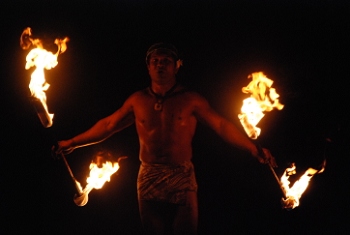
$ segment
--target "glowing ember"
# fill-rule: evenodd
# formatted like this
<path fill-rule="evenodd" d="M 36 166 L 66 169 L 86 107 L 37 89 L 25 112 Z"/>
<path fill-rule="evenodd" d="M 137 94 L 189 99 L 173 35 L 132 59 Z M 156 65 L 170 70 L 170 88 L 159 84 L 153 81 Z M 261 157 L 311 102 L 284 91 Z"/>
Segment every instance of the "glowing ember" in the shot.
<path fill-rule="evenodd" d="M 105 161 L 107 162 L 101 164 L 97 164 L 93 162 L 90 165 L 90 174 L 88 178 L 87 179 L 87 183 L 86 187 L 82 190 L 82 194 L 81 195 L 77 195 L 74 199 L 75 203 L 79 206 L 83 206 L 87 203 L 88 199 L 88 195 L 91 191 L 93 189 L 98 189 L 102 188 L 105 183 L 105 182 L 110 181 L 110 179 L 111 175 L 115 173 L 119 168 L 119 165 L 117 161 L 113 163 L 109 161 Z"/>
<path fill-rule="evenodd" d="M 273 81 L 265 76 L 262 72 L 256 72 L 249 76 L 252 80 L 247 86 L 242 88 L 242 92 L 250 94 L 250 97 L 244 100 L 241 112 L 238 116 L 245 131 L 250 138 L 255 139 L 260 135 L 261 129 L 256 126 L 259 122 L 264 116 L 264 111 L 270 111 L 276 108 L 280 110 L 284 107 L 278 100 L 279 96 L 274 88 L 272 88 Z"/>
<path fill-rule="evenodd" d="M 287 168 L 281 178 L 281 183 L 283 188 L 284 188 L 286 199 L 282 199 L 282 204 L 283 208 L 289 209 L 293 209 L 299 205 L 299 200 L 304 192 L 307 188 L 312 177 L 316 174 L 321 173 L 324 171 L 326 162 L 324 161 L 321 169 L 317 170 L 312 168 L 307 169 L 305 173 L 295 182 L 291 188 L 289 187 L 290 183 L 289 179 L 290 175 L 292 175 L 296 173 L 296 167 L 294 162 L 290 168 Z"/>
<path fill-rule="evenodd" d="M 23 32 L 20 39 L 20 44 L 23 49 L 28 49 L 32 45 L 35 47 L 28 54 L 26 58 L 26 62 L 25 69 L 27 70 L 31 68 L 31 67 L 35 67 L 35 69 L 31 76 L 31 80 L 29 86 L 30 91 L 32 96 L 35 100 L 40 102 L 40 107 L 37 109 L 40 120 L 44 127 L 48 127 L 52 126 L 53 114 L 49 113 L 48 108 L 46 102 L 46 92 L 50 85 L 46 81 L 45 77 L 44 70 L 49 70 L 54 67 L 58 64 L 57 59 L 58 55 L 62 53 L 66 50 L 66 43 L 69 39 L 67 37 L 63 39 L 56 39 L 54 43 L 57 45 L 58 49 L 55 54 L 44 49 L 42 43 L 40 39 L 33 39 L 32 36 L 31 28 L 26 28 Z"/>

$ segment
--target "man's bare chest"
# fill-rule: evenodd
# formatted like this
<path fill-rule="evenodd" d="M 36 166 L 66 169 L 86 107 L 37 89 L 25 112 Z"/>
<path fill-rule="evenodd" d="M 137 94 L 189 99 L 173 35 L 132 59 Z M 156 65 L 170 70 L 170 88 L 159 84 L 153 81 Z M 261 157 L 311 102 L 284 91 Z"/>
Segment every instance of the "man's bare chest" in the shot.
<path fill-rule="evenodd" d="M 137 106 L 134 111 L 136 124 L 149 128 L 161 127 L 174 128 L 189 125 L 187 124 L 192 123 L 194 118 L 192 108 L 185 100 L 180 98 L 175 97 L 171 97 L 165 100 L 161 103 L 161 107 L 159 107 L 159 104 L 156 99 L 150 98 L 141 102 Z"/>

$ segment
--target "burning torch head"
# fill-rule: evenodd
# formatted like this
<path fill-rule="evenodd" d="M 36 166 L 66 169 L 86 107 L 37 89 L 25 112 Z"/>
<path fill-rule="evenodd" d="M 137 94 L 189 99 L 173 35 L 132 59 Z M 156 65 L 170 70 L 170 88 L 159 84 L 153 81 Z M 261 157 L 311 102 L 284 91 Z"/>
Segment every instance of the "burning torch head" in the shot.
<path fill-rule="evenodd" d="M 45 128 L 51 127 L 53 123 L 52 121 L 53 115 L 47 112 L 47 109 L 46 109 L 44 104 L 39 99 L 35 97 L 31 97 L 31 102 L 33 105 L 35 109 L 41 123 Z"/>
<path fill-rule="evenodd" d="M 282 198 L 281 201 L 282 208 L 287 210 L 291 210 L 295 207 L 296 203 L 297 205 L 298 203 L 294 197 L 290 196 L 290 197 L 285 198 L 287 199 Z"/>
<path fill-rule="evenodd" d="M 77 194 L 75 194 L 73 199 L 74 203 L 78 206 L 85 206 L 87 204 L 88 200 L 88 193 L 84 192 L 81 195 Z"/>
<path fill-rule="evenodd" d="M 109 152 L 98 152 L 90 165 L 90 174 L 87 180 L 87 184 L 85 188 L 78 194 L 74 195 L 74 201 L 76 205 L 81 206 L 85 206 L 88 201 L 88 195 L 93 188 L 98 189 L 102 188 L 105 182 L 110 180 L 111 175 L 118 171 L 119 167 L 119 160 L 127 158 L 124 156 L 119 158 L 117 162 L 107 161 L 112 159 L 112 156 Z"/>

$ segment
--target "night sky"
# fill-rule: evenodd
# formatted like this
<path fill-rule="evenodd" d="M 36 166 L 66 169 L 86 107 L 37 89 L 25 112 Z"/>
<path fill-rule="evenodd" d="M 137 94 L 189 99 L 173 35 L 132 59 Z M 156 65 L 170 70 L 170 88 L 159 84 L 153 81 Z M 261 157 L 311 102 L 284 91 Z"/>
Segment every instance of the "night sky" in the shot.
<path fill-rule="evenodd" d="M 5 1 L 0 2 L 1 36 L 1 90 L 2 137 L 0 153 L 1 181 L 1 234 L 140 234 L 140 224 L 137 205 L 136 182 L 139 163 L 138 156 L 138 139 L 133 125 L 102 143 L 75 150 L 67 159 L 77 179 L 84 185 L 90 163 L 97 151 L 108 151 L 116 158 L 126 155 L 128 159 L 121 163 L 121 168 L 101 190 L 93 190 L 89 195 L 89 202 L 82 208 L 73 203 L 75 188 L 63 161 L 51 158 L 51 146 L 59 140 L 73 137 L 92 126 L 95 122 L 117 110 L 130 94 L 149 85 L 149 79 L 145 63 L 145 53 L 151 44 L 162 41 L 171 42 L 178 47 L 184 63 L 177 76 L 180 82 L 206 97 L 215 110 L 241 128 L 237 116 L 245 96 L 240 89 L 248 83 L 247 76 L 253 72 L 262 71 L 271 79 L 285 106 L 283 110 L 268 112 L 259 125 L 263 130 L 259 140 L 262 146 L 269 148 L 279 165 L 275 172 L 280 176 L 289 163 L 296 162 L 298 178 L 308 167 L 317 167 L 327 158 L 326 172 L 313 177 L 300 202 L 300 206 L 291 211 L 283 210 L 280 205 L 281 191 L 269 168 L 260 164 L 249 155 L 227 144 L 205 126 L 199 123 L 193 143 L 193 156 L 199 188 L 199 234 L 343 234 L 350 232 L 349 197 L 349 155 L 348 86 L 350 10 L 348 1 L 272 1 L 181 1 L 130 0 L 116 1 L 87 1 L 83 4 L 76 1 Z M 34 37 L 43 38 L 48 49 L 55 50 L 53 39 L 69 36 L 68 50 L 58 57 L 58 66 L 45 73 L 47 82 L 51 85 L 47 93 L 49 111 L 55 114 L 53 127 L 47 128 L 42 126 L 30 101 L 28 87 L 31 70 L 24 69 L 27 52 L 19 47 L 19 38 L 25 27 L 32 27 Z"/>

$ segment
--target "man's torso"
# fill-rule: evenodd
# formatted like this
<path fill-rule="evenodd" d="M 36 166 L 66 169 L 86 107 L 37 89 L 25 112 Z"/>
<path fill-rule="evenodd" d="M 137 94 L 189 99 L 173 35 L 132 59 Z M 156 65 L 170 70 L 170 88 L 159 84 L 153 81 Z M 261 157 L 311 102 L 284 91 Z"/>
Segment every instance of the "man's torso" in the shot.
<path fill-rule="evenodd" d="M 161 110 L 156 110 L 155 106 L 157 102 L 157 98 L 147 89 L 138 92 L 134 94 L 132 103 L 136 127 L 139 136 L 140 146 L 140 160 L 149 163 L 177 163 L 190 160 L 192 156 L 192 149 L 191 144 L 197 121 L 194 115 L 194 95 L 192 92 L 184 91 L 183 88 L 179 88 L 172 94 L 163 100 Z"/>

